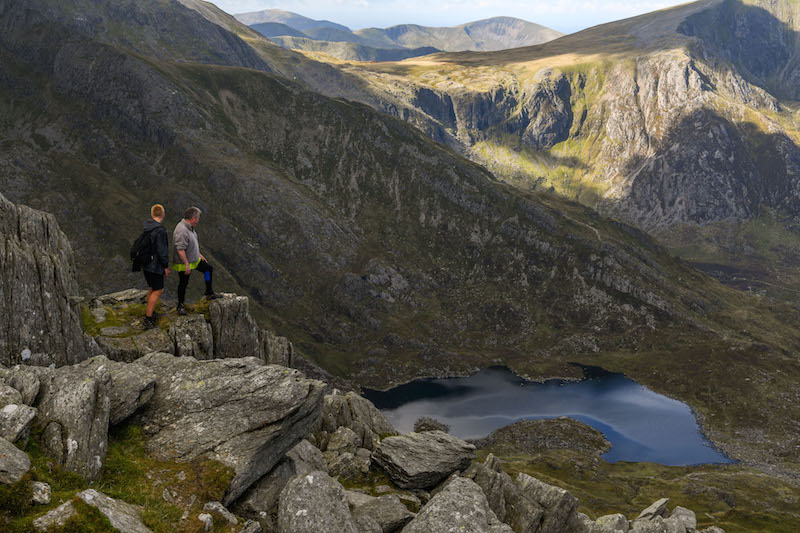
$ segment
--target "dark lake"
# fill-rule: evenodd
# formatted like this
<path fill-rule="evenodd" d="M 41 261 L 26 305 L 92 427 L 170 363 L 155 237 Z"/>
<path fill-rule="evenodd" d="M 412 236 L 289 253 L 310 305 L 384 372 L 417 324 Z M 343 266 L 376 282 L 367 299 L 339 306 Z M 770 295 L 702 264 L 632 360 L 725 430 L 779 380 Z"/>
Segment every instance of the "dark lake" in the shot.
<path fill-rule="evenodd" d="M 575 382 L 553 380 L 542 383 L 530 382 L 516 376 L 506 368 L 491 368 L 467 378 L 431 379 L 414 381 L 385 392 L 366 390 L 364 395 L 375 404 L 400 433 L 410 432 L 418 417 L 429 416 L 449 425 L 451 434 L 466 439 L 485 437 L 494 430 L 522 419 L 536 419 L 568 416 L 600 430 L 613 446 L 603 457 L 607 462 L 642 461 L 671 465 L 684 465 L 731 462 L 727 457 L 715 450 L 703 436 L 692 411 L 686 404 L 655 393 L 620 374 L 607 373 L 598 369 L 587 369 L 587 379 Z"/>

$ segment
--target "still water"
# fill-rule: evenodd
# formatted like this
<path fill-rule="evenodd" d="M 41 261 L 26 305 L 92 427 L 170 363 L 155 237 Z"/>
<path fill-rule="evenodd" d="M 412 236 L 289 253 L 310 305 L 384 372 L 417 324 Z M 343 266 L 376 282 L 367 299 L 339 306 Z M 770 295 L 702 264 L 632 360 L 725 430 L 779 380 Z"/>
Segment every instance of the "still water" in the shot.
<path fill-rule="evenodd" d="M 467 378 L 432 379 L 420 380 L 383 392 L 367 390 L 364 395 L 375 404 L 400 433 L 410 432 L 418 417 L 429 416 L 449 425 L 451 434 L 466 439 L 485 437 L 494 430 L 522 419 L 537 419 L 567 416 L 599 429 L 612 444 L 612 449 L 602 456 L 607 462 L 630 461 L 644 461 L 670 465 L 684 465 L 731 462 L 727 457 L 714 450 L 702 434 L 692 411 L 686 404 L 655 393 L 622 375 L 587 369 L 587 379 L 577 382 L 554 380 L 543 383 L 528 382 L 504 368 L 491 368 Z"/>

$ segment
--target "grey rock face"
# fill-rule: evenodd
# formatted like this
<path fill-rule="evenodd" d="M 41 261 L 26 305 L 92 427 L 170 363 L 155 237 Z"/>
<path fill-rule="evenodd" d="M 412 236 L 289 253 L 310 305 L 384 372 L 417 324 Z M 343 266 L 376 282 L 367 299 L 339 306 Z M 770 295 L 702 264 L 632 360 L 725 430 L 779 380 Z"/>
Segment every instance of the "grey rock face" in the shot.
<path fill-rule="evenodd" d="M 630 523 L 630 533 L 686 533 L 686 529 L 683 525 L 676 521 L 664 518 L 660 516 L 656 516 L 650 519 L 639 519 L 635 520 Z"/>
<path fill-rule="evenodd" d="M 0 407 L 2 407 L 11 404 L 18 404 L 22 403 L 22 397 L 21 393 L 11 386 L 4 383 L 0 383 Z"/>
<path fill-rule="evenodd" d="M 222 298 L 211 301 L 209 306 L 214 342 L 214 357 L 219 358 L 227 358 L 260 357 L 259 329 L 255 321 L 249 313 L 248 297 L 231 294 L 224 294 Z"/>
<path fill-rule="evenodd" d="M 402 529 L 402 533 L 423 533 L 453 531 L 461 533 L 512 533 L 512 529 L 500 521 L 491 509 L 480 487 L 472 481 L 464 478 L 455 478 L 447 487 L 429 501 L 420 511 L 415 518 Z"/>
<path fill-rule="evenodd" d="M 380 411 L 368 400 L 353 392 L 345 394 L 330 394 L 325 396 L 323 415 L 315 429 L 332 435 L 344 427 L 353 431 L 357 437 L 356 446 L 373 450 L 382 436 L 396 434 L 396 431 Z M 321 449 L 327 450 L 328 442 L 326 438 Z"/>
<path fill-rule="evenodd" d="M 373 454 L 373 460 L 379 464 L 399 487 L 410 489 L 427 489 L 433 487 L 455 471 L 466 469 L 475 457 L 475 447 L 462 440 L 439 431 L 412 433 L 402 436 L 385 438 L 379 445 Z"/>
<path fill-rule="evenodd" d="M 260 334 L 260 342 L 264 361 L 269 364 L 275 364 L 288 367 L 292 367 L 294 360 L 294 349 L 292 343 L 285 337 L 281 337 L 268 330 L 261 330 Z"/>
<path fill-rule="evenodd" d="M 21 395 L 21 402 L 27 405 L 33 405 L 39 391 L 40 385 L 39 379 L 35 371 L 25 366 L 17 365 L 9 369 L 0 368 L 0 379 L 6 384 L 17 390 Z"/>
<path fill-rule="evenodd" d="M 269 473 L 254 484 L 236 503 L 236 512 L 262 520 L 270 530 L 276 529 L 279 495 L 290 479 L 297 475 L 305 475 L 315 471 L 322 471 L 327 472 L 328 467 L 321 452 L 307 441 L 303 440 L 288 452 L 285 457 Z"/>
<path fill-rule="evenodd" d="M 98 368 L 102 366 L 107 369 L 111 376 L 112 385 L 110 393 L 111 407 L 109 421 L 110 425 L 116 425 L 124 421 L 151 399 L 154 393 L 155 385 L 155 374 L 145 366 L 134 363 L 122 363 L 108 360 L 104 357 L 95 357 L 87 367 Z"/>
<path fill-rule="evenodd" d="M 696 514 L 690 510 L 680 506 L 676 506 L 671 513 L 669 519 L 681 524 L 688 531 L 692 531 L 696 529 L 697 523 Z"/>
<path fill-rule="evenodd" d="M 669 498 L 663 498 L 658 500 L 652 504 L 638 515 L 637 519 L 651 519 L 657 516 L 666 517 L 669 515 L 667 509 L 667 505 L 669 501 Z"/>
<path fill-rule="evenodd" d="M 104 462 L 107 451 L 107 435 L 111 404 L 112 379 L 104 357 L 100 356 L 77 365 L 55 369 L 37 368 L 40 381 L 38 411 L 35 421 L 37 427 L 44 428 L 43 441 L 46 450 L 66 468 L 91 480 L 96 479 Z"/>
<path fill-rule="evenodd" d="M 323 531 L 342 533 L 359 533 L 359 530 L 353 521 L 346 502 L 345 492 L 340 484 L 321 471 L 317 471 L 293 478 L 286 486 L 280 496 L 278 519 L 278 533 L 319 533 Z"/>
<path fill-rule="evenodd" d="M 524 495 L 522 491 L 513 481 L 509 475 L 502 471 L 500 464 L 500 460 L 490 453 L 484 463 L 476 463 L 470 466 L 462 477 L 472 479 L 482 489 L 492 510 L 500 520 L 510 525 L 515 532 L 534 532 L 538 530 L 544 515 L 544 511 L 539 505 Z"/>
<path fill-rule="evenodd" d="M 178 317 L 170 326 L 169 335 L 175 345 L 175 356 L 188 356 L 193 357 L 199 360 L 206 360 L 214 358 L 214 345 L 211 325 L 207 323 L 203 315 L 190 315 Z"/>
<path fill-rule="evenodd" d="M 363 473 L 356 462 L 354 454 L 347 452 L 341 454 L 334 452 L 325 452 L 325 456 L 328 463 L 328 470 L 330 475 L 341 481 L 353 480 L 359 477 Z"/>
<path fill-rule="evenodd" d="M 543 533 L 557 533 L 565 530 L 575 521 L 578 505 L 578 500 L 566 490 L 542 482 L 526 474 L 519 474 L 516 481 L 525 496 L 539 505 L 544 509 L 544 516 L 539 531 Z"/>
<path fill-rule="evenodd" d="M 353 517 L 353 521 L 358 529 L 359 533 L 383 533 L 380 524 L 372 517 L 368 515 L 359 515 Z"/>
<path fill-rule="evenodd" d="M 37 409 L 21 404 L 8 404 L 0 410 L 0 437 L 14 443 L 18 441 L 27 442 L 31 426 L 37 412 Z"/>
<path fill-rule="evenodd" d="M 172 340 L 168 334 L 159 328 L 154 328 L 137 335 L 119 338 L 115 337 L 97 336 L 95 340 L 103 353 L 111 360 L 129 363 L 149 353 L 157 352 L 174 354 L 175 346 Z"/>
<path fill-rule="evenodd" d="M 52 491 L 50 486 L 46 483 L 36 481 L 32 483 L 32 501 L 37 504 L 42 505 L 46 505 L 50 503 L 52 496 Z"/>
<path fill-rule="evenodd" d="M 283 458 L 284 454 L 302 440 L 318 417 L 321 410 L 324 386 L 321 382 L 306 379 L 297 371 L 263 363 L 255 358 L 200 361 L 187 357 L 177 358 L 169 354 L 157 353 L 148 355 L 137 361 L 157 374 L 155 394 L 140 416 L 148 436 L 148 449 L 158 458 L 186 461 L 202 456 L 208 456 L 232 468 L 236 474 L 222 502 L 227 505 L 243 493 L 249 486 L 271 470 Z"/>
<path fill-rule="evenodd" d="M 76 269 L 71 246 L 52 215 L 13 204 L 0 193 L 0 280 L 0 315 L 5 317 L 0 326 L 0 364 L 8 366 L 21 362 L 24 354 L 50 354 L 49 361 L 59 366 L 80 362 L 89 356 L 89 339 L 83 334 L 77 298 L 79 291 L 76 279 Z"/>
<path fill-rule="evenodd" d="M 331 437 L 326 448 L 326 452 L 347 453 L 354 454 L 360 440 L 356 434 L 349 428 L 345 426 L 341 426 Z"/>
<path fill-rule="evenodd" d="M 375 497 L 347 491 L 347 500 L 354 519 L 358 520 L 362 516 L 368 516 L 374 519 L 379 525 L 382 533 L 390 533 L 400 529 L 413 519 L 415 515 L 394 495 L 386 495 Z"/>
<path fill-rule="evenodd" d="M 113 499 L 93 489 L 88 489 L 77 494 L 76 497 L 88 505 L 94 507 L 108 519 L 112 527 L 123 533 L 152 533 L 150 529 L 144 526 L 141 521 L 139 508 L 121 501 Z M 48 531 L 54 528 L 62 526 L 75 514 L 76 510 L 72 500 L 62 505 L 39 518 L 33 522 L 34 528 L 40 531 Z"/>
<path fill-rule="evenodd" d="M 0 438 L 0 483 L 8 485 L 14 484 L 21 479 L 30 468 L 30 459 L 26 453 L 20 450 L 7 440 Z"/>

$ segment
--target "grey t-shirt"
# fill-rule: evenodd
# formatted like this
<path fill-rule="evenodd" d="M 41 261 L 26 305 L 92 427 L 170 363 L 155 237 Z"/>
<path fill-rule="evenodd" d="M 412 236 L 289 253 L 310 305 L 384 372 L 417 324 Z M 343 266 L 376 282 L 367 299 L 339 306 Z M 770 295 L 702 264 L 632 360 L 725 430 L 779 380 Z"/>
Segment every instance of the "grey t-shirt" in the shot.
<path fill-rule="evenodd" d="M 181 220 L 176 226 L 173 235 L 173 251 L 172 255 L 174 264 L 184 264 L 178 253 L 179 250 L 184 250 L 189 263 L 194 263 L 198 261 L 200 257 L 198 237 L 192 226 L 188 224 L 185 220 Z"/>

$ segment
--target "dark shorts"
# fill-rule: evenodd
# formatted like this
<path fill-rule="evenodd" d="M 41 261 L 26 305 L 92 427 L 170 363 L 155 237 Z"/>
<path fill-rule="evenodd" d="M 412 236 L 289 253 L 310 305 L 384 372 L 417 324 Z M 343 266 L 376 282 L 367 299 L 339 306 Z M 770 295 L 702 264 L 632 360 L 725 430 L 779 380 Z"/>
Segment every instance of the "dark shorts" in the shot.
<path fill-rule="evenodd" d="M 165 276 L 162 274 L 158 274 L 150 272 L 143 270 L 144 276 L 147 283 L 150 288 L 154 291 L 164 290 L 164 280 Z"/>

